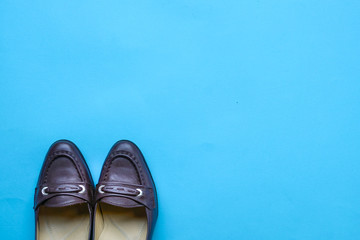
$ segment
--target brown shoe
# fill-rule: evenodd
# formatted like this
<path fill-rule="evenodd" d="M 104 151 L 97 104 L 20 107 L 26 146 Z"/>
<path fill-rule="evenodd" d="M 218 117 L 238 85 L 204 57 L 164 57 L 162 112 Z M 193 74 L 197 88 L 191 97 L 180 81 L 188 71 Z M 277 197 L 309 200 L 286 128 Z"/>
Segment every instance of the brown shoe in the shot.
<path fill-rule="evenodd" d="M 72 142 L 65 140 L 61 140 L 54 143 L 49 149 L 42 167 L 35 192 L 35 202 L 34 207 L 35 211 L 36 233 L 36 240 L 59 240 L 63 239 L 74 240 L 87 240 L 91 239 L 92 208 L 93 192 L 94 187 L 90 172 L 84 159 L 78 148 Z"/>
<path fill-rule="evenodd" d="M 158 212 L 156 191 L 154 183 L 149 170 L 142 154 L 138 147 L 132 142 L 125 140 L 121 140 L 114 145 L 110 151 L 104 163 L 100 177 L 99 182 L 96 187 L 95 200 L 96 202 L 93 229 L 94 240 L 118 240 L 127 239 L 150 240 L 152 235 L 157 218 Z"/>

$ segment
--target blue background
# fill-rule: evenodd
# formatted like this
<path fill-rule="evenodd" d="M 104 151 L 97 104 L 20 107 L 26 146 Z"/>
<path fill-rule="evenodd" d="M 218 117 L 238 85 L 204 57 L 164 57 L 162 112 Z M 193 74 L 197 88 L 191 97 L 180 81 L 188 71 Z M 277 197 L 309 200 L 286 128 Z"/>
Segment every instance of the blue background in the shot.
<path fill-rule="evenodd" d="M 237 1 L 190 0 L 158 1 L 132 0 L 110 1 L 23 1 L 1 0 L 0 5 L 0 145 L 1 158 L 0 229 L 3 239 L 34 239 L 33 192 L 45 153 L 53 141 L 64 138 L 74 141 L 83 153 L 97 182 L 102 164 L 112 144 L 120 139 L 130 139 L 139 145 L 147 160 L 158 188 L 160 213 L 154 236 L 155 240 L 222 239 L 294 239 L 335 240 L 360 239 L 360 63 L 360 2 L 348 0 L 328 1 L 321 0 Z"/>

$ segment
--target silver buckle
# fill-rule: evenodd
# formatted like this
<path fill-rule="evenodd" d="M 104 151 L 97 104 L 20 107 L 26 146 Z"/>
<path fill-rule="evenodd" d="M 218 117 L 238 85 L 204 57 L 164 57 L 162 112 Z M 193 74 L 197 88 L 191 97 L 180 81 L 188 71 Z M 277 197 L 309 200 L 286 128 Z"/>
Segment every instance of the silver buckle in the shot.
<path fill-rule="evenodd" d="M 79 186 L 81 189 L 78 193 L 82 194 L 83 193 L 87 190 L 85 189 L 84 185 L 79 185 Z M 48 195 L 45 190 L 49 188 L 47 187 L 43 187 L 41 191 L 41 192 L 44 196 Z"/>
<path fill-rule="evenodd" d="M 101 185 L 100 187 L 99 185 L 98 191 L 99 193 L 103 194 L 106 193 L 102 190 L 105 186 L 106 185 Z M 141 189 L 137 188 L 136 190 L 140 193 L 136 196 L 139 197 L 143 195 L 143 191 Z"/>

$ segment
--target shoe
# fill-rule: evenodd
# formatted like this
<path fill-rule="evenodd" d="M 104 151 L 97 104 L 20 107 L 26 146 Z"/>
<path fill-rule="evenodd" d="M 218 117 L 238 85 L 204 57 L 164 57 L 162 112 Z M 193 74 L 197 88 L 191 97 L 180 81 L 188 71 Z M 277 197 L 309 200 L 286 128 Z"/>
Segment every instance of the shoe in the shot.
<path fill-rule="evenodd" d="M 92 208 L 94 185 L 90 172 L 86 163 L 82 155 L 76 145 L 69 141 L 65 140 L 61 140 L 54 143 L 49 149 L 42 167 L 35 192 L 34 204 L 36 228 L 36 240 L 91 240 Z"/>
<path fill-rule="evenodd" d="M 150 240 L 154 229 L 158 214 L 158 206 L 155 186 L 148 167 L 140 150 L 134 143 L 126 140 L 121 140 L 112 147 L 104 163 L 98 183 L 96 187 L 95 198 L 95 213 L 93 227 L 93 235 L 95 240 L 125 240 L 129 239 L 144 240 Z"/>

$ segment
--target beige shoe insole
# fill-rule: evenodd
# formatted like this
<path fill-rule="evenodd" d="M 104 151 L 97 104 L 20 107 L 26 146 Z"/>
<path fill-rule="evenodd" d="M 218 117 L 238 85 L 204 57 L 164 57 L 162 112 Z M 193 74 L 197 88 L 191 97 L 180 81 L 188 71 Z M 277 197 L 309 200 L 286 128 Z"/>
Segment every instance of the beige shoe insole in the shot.
<path fill-rule="evenodd" d="M 96 214 L 95 226 L 96 230 L 95 235 L 95 240 L 146 240 L 147 232 L 147 221 L 146 212 L 145 208 L 123 208 L 101 203 L 98 207 Z"/>
<path fill-rule="evenodd" d="M 89 240 L 90 216 L 87 204 L 79 204 L 71 206 L 55 208 L 45 207 L 41 207 L 39 211 L 39 215 L 37 240 Z"/>

